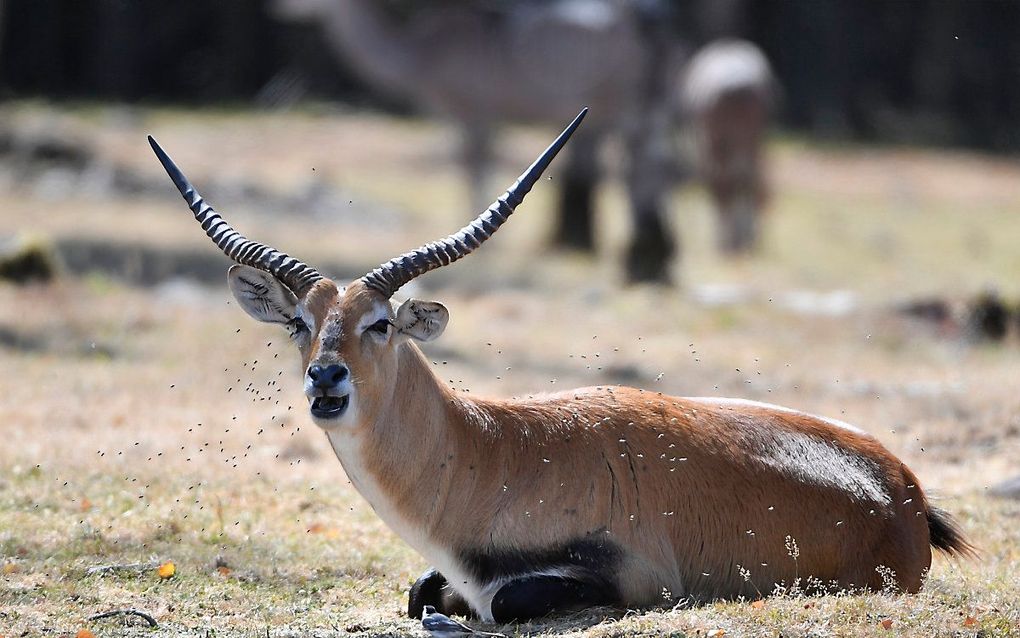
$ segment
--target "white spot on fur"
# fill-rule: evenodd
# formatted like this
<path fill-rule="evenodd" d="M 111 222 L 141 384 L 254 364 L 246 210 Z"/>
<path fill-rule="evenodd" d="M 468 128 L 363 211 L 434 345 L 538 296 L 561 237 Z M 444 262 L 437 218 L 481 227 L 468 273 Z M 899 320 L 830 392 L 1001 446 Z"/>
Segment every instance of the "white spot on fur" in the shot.
<path fill-rule="evenodd" d="M 796 430 L 770 427 L 750 430 L 746 433 L 750 443 L 749 450 L 763 464 L 806 484 L 823 486 L 849 493 L 854 498 L 862 501 L 887 505 L 891 503 L 891 498 L 882 479 L 883 473 L 874 461 L 834 443 Z M 713 398 L 696 398 L 691 400 L 707 404 L 733 408 L 746 407 L 761 408 L 779 414 L 793 414 L 811 417 L 835 428 L 848 431 L 871 438 L 867 433 L 841 421 L 818 417 L 775 405 L 739 399 Z"/>
<path fill-rule="evenodd" d="M 833 488 L 851 494 L 856 500 L 887 505 L 891 503 L 891 497 L 883 484 L 881 469 L 867 457 L 850 452 L 829 442 L 798 432 L 775 430 L 772 437 L 763 438 L 765 445 L 757 457 L 766 465 L 792 476 L 805 483 Z"/>
<path fill-rule="evenodd" d="M 804 416 L 821 421 L 831 426 L 850 431 L 862 436 L 873 438 L 871 434 L 857 427 L 843 421 L 820 416 L 769 403 L 737 398 L 709 397 L 692 397 L 687 400 L 724 406 L 743 407 L 754 407 L 776 412 Z"/>

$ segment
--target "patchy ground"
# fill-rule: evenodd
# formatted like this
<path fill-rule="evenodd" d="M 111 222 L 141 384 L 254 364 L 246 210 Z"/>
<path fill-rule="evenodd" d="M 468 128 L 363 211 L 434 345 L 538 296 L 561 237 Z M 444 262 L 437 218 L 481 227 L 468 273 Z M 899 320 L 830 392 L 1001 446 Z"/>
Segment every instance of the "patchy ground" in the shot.
<path fill-rule="evenodd" d="M 361 114 L 266 115 L 85 109 L 66 112 L 21 104 L 5 118 L 20 130 L 41 129 L 76 136 L 103 162 L 130 172 L 144 188 L 109 193 L 60 189 L 71 176 L 0 173 L 0 228 L 64 241 L 94 241 L 112 259 L 137 240 L 152 250 L 137 259 L 166 260 L 144 287 L 134 285 L 130 262 L 93 258 L 101 272 L 66 272 L 56 284 L 21 288 L 0 284 L 0 433 L 0 635 L 149 635 L 140 618 L 88 621 L 94 613 L 133 607 L 149 613 L 173 636 L 424 635 L 418 624 L 402 617 L 406 588 L 427 565 L 386 529 L 348 483 L 324 438 L 306 417 L 296 360 L 283 333 L 249 321 L 231 302 L 225 287 L 166 277 L 188 273 L 189 255 L 214 252 L 160 172 L 143 138 L 151 131 L 220 210 L 251 237 L 266 239 L 336 274 L 354 277 L 388 257 L 453 230 L 472 215 L 450 158 L 451 131 L 422 123 Z M 989 347 L 895 316 L 893 305 L 921 294 L 961 299 L 992 285 L 1012 300 L 1020 296 L 1020 166 L 963 155 L 865 149 L 822 149 L 781 141 L 774 152 L 776 195 L 763 252 L 754 259 L 725 263 L 711 248 L 711 217 L 697 188 L 678 190 L 673 207 L 685 247 L 678 288 L 619 288 L 616 259 L 627 224 L 615 182 L 600 197 L 601 256 L 596 260 L 544 251 L 554 189 L 541 185 L 510 224 L 471 261 L 424 277 L 415 294 L 440 299 L 452 310 L 451 328 L 426 351 L 452 385 L 478 393 L 507 395 L 586 384 L 624 383 L 681 395 L 728 395 L 771 401 L 851 421 L 872 432 L 912 467 L 982 550 L 981 561 L 956 563 L 937 558 L 924 594 L 772 598 L 689 609 L 585 614 L 555 621 L 488 629 L 530 635 L 1020 636 L 1020 502 L 986 497 L 986 488 L 1020 471 L 1020 338 Z M 543 146 L 550 132 L 517 129 L 508 137 L 499 189 Z M 313 202 L 312 212 L 268 209 L 271 202 Z M 156 565 L 174 562 L 173 577 L 160 578 Z"/>

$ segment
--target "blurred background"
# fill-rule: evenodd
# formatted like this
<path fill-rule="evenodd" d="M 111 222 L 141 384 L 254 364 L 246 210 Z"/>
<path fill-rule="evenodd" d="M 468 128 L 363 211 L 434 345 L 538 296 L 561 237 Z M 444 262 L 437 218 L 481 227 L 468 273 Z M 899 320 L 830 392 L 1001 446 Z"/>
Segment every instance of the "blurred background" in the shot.
<path fill-rule="evenodd" d="M 1003 152 L 1020 150 L 1020 89 L 1016 81 L 1020 45 L 1015 38 L 1020 8 L 1012 1 L 918 0 L 913 2 L 763 1 L 736 0 L 676 2 L 653 0 L 621 0 L 617 3 L 662 14 L 655 27 L 692 50 L 720 37 L 747 38 L 762 48 L 782 82 L 785 97 L 778 117 L 782 128 L 835 139 L 950 145 Z M 158 2 L 114 0 L 4 0 L 0 89 L 6 98 L 27 97 L 193 105 L 234 103 L 270 109 L 304 99 L 324 99 L 413 113 L 415 103 L 383 94 L 361 80 L 356 63 L 332 52 L 328 34 L 315 19 L 289 19 L 281 5 L 302 3 L 182 0 L 169 8 Z M 506 19 L 517 7 L 558 3 L 538 0 L 509 3 L 483 0 L 418 2 L 383 0 L 378 8 L 397 24 L 453 8 L 489 14 L 492 20 Z"/>
<path fill-rule="evenodd" d="M 762 1 L 734 0 L 675 2 L 651 0 L 622 0 L 618 3 L 665 14 L 657 26 L 692 50 L 720 37 L 741 37 L 756 43 L 769 59 L 785 90 L 779 121 L 784 128 L 832 139 L 908 142 L 1006 152 L 1020 151 L 1020 87 L 1016 81 L 1020 44 L 1015 36 L 1020 19 L 1020 6 L 1011 1 L 921 0 L 905 2 L 814 0 Z M 314 20 L 287 20 L 274 2 L 181 0 L 169 8 L 158 2 L 115 0 L 4 0 L 0 86 L 4 96 L 191 105 L 232 104 L 273 109 L 303 99 L 325 99 L 411 113 L 415 103 L 384 95 L 360 78 L 355 64 L 332 52 L 328 33 Z M 467 7 L 501 21 L 518 6 L 555 3 L 530 1 L 510 3 L 487 0 L 417 2 L 388 0 L 376 4 L 396 23 L 413 21 L 419 14 Z"/>
<path fill-rule="evenodd" d="M 98 608 L 129 601 L 179 629 L 249 636 L 254 626 L 406 630 L 398 613 L 406 586 L 426 566 L 380 524 L 345 480 L 326 442 L 306 417 L 295 352 L 271 326 L 256 325 L 234 307 L 224 284 L 228 262 L 201 232 L 145 142 L 153 134 L 205 196 L 242 233 L 299 257 L 343 284 L 396 255 L 456 230 L 504 190 L 584 104 L 592 108 L 580 132 L 500 234 L 465 261 L 422 277 L 401 293 L 444 301 L 453 316 L 443 339 L 425 348 L 443 379 L 458 389 L 503 396 L 616 382 L 686 396 L 723 395 L 769 401 L 854 422 L 875 435 L 945 498 L 986 554 L 982 565 L 937 563 L 925 618 L 939 628 L 966 618 L 1017 618 L 1017 507 L 1020 449 L 1020 2 L 1003 1 L 668 0 L 175 0 L 0 0 L 0 425 L 0 579 L 0 629 L 73 631 Z M 88 567 L 176 560 L 180 574 L 164 589 L 132 571 L 99 578 Z M 721 614 L 738 627 L 760 621 L 725 605 L 684 618 Z M 849 608 L 839 621 L 871 626 L 874 607 Z"/>
<path fill-rule="evenodd" d="M 179 2 L 169 9 L 157 2 L 5 0 L 0 19 L 0 99 L 25 116 L 25 103 L 68 112 L 107 110 L 106 127 L 162 109 L 316 115 L 333 124 L 353 110 L 444 123 L 445 162 L 459 168 L 470 209 L 481 209 L 503 188 L 492 177 L 504 152 L 498 128 L 510 124 L 562 125 L 583 105 L 592 106 L 592 115 L 560 164 L 558 202 L 545 232 L 552 247 L 613 255 L 624 282 L 672 282 L 680 275 L 685 229 L 698 223 L 678 218 L 667 200 L 682 186 L 701 185 L 714 208 L 714 243 L 724 255 L 741 256 L 760 249 L 763 221 L 772 193 L 765 136 L 833 145 L 876 143 L 887 149 L 913 146 L 965 150 L 1007 157 L 1020 151 L 1020 44 L 1014 36 L 1020 11 L 1015 2 L 790 2 L 623 0 L 432 1 L 268 0 L 257 2 Z M 78 186 L 134 192 L 163 190 L 134 168 L 110 161 L 86 139 L 56 140 L 59 132 L 37 117 L 38 137 L 16 125 L 0 128 L 0 151 L 19 168 L 2 174 L 23 183 L 33 162 L 44 173 L 55 167 L 80 172 L 107 164 Z M 290 208 L 322 208 L 344 177 L 318 174 L 284 202 Z M 596 186 L 602 177 L 619 179 L 627 203 L 599 221 Z M 259 182 L 230 185 L 264 203 Z M 48 188 L 61 180 L 41 179 Z"/>

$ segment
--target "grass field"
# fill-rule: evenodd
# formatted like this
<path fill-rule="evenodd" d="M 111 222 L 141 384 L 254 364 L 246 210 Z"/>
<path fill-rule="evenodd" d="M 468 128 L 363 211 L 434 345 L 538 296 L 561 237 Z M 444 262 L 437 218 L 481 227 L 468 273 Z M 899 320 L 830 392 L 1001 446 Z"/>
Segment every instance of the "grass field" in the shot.
<path fill-rule="evenodd" d="M 961 301 L 989 286 L 1020 300 L 1020 166 L 1011 161 L 908 149 L 832 148 L 781 139 L 773 146 L 775 199 L 760 256 L 725 262 L 714 252 L 708 204 L 696 186 L 676 190 L 671 211 L 685 248 L 675 287 L 621 288 L 617 256 L 627 229 L 618 182 L 612 180 L 600 195 L 600 254 L 595 260 L 545 250 L 556 177 L 536 190 L 505 230 L 470 261 L 423 278 L 413 294 L 444 301 L 453 316 L 443 339 L 424 348 L 454 387 L 499 396 L 601 383 L 623 383 L 686 396 L 720 395 L 765 400 L 854 422 L 872 433 L 905 461 L 958 519 L 981 552 L 980 561 L 951 562 L 938 557 L 921 595 L 785 596 L 688 608 L 625 612 L 605 610 L 542 622 L 485 629 L 518 635 L 849 636 L 1020 636 L 1020 502 L 988 497 L 986 488 L 1020 471 L 1020 338 L 984 346 L 898 316 L 892 310 L 899 302 L 930 294 Z M 138 608 L 159 621 L 159 635 L 256 636 L 424 635 L 419 623 L 403 618 L 407 587 L 428 565 L 384 527 L 349 484 L 323 436 L 307 417 L 296 356 L 283 333 L 250 321 L 231 302 L 225 287 L 174 280 L 142 287 L 103 272 L 66 272 L 54 285 L 19 287 L 0 283 L 0 636 L 151 635 L 140 618 L 87 619 L 110 609 Z M 452 131 L 439 125 L 358 113 L 261 114 L 84 108 L 64 110 L 23 103 L 5 117 L 18 130 L 54 133 L 90 144 L 99 160 L 160 184 L 164 178 L 143 137 L 152 132 L 235 226 L 315 264 L 334 264 L 338 275 L 356 276 L 397 253 L 450 232 L 472 216 L 451 157 Z M 215 251 L 166 182 L 164 193 L 61 192 L 29 179 L 0 181 L 0 229 L 62 240 L 88 238 L 118 250 L 134 240 L 158 251 Z M 229 194 L 250 181 L 269 193 L 310 192 L 326 186 L 335 195 L 336 213 L 269 212 L 245 197 L 217 199 L 206 182 Z M 549 131 L 514 129 L 507 134 L 496 192 L 545 144 Z M 170 561 L 176 573 L 163 579 L 155 567 Z"/>

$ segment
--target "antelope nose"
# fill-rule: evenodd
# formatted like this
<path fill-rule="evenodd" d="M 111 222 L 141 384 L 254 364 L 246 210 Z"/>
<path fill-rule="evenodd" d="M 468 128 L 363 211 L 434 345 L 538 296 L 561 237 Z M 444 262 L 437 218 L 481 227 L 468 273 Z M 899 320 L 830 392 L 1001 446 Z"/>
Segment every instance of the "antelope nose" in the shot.
<path fill-rule="evenodd" d="M 344 380 L 348 375 L 348 368 L 340 364 L 332 364 L 327 366 L 313 365 L 308 368 L 307 374 L 312 383 L 313 387 L 325 390 L 332 389 Z"/>

